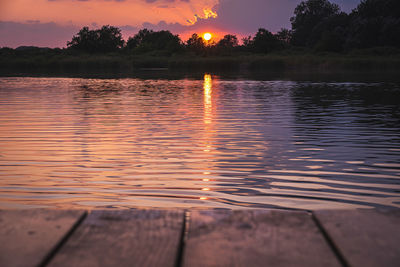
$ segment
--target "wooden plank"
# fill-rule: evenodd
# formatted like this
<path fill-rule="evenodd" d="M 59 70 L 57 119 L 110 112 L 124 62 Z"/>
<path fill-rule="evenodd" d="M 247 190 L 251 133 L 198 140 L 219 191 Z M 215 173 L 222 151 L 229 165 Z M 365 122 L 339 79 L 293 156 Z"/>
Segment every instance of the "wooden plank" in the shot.
<path fill-rule="evenodd" d="M 38 266 L 52 250 L 71 229 L 78 220 L 83 216 L 84 212 L 80 211 L 75 211 L 35 210 L 26 210 L 10 211 L 0 210 L 0 266 L 15 267 L 23 267 Z"/>
<path fill-rule="evenodd" d="M 175 266 L 177 259 L 183 224 L 184 213 L 180 211 L 144 210 L 121 210 L 117 211 L 93 211 L 74 233 L 49 264 L 49 266 L 55 266 L 60 267 L 65 266 L 69 267 L 114 266 L 122 267 L 127 266 Z"/>
<path fill-rule="evenodd" d="M 360 266 L 364 267 L 383 266 L 387 267 L 394 266 L 400 266 L 400 210 L 383 211 L 375 210 L 353 210 L 351 211 L 316 211 L 315 215 L 340 252 L 351 266 L 355 267 Z"/>
<path fill-rule="evenodd" d="M 340 266 L 340 264 L 309 214 L 305 212 L 269 211 L 194 211 L 191 215 L 188 237 L 185 243 L 183 266 L 193 267 L 202 266 L 317 266 Z"/>

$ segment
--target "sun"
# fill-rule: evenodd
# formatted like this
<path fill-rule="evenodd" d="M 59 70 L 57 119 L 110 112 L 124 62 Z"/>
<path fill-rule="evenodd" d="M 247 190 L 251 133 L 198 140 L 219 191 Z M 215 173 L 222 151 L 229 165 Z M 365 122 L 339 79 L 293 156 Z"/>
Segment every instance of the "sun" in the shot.
<path fill-rule="evenodd" d="M 206 41 L 207 41 L 211 40 L 212 36 L 212 34 L 208 32 L 204 34 L 203 37 Z"/>

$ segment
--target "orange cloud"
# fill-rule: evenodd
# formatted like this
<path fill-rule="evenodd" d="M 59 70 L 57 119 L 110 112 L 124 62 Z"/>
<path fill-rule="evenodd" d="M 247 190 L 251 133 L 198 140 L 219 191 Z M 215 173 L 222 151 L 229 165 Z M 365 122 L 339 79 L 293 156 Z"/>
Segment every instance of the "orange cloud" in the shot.
<path fill-rule="evenodd" d="M 217 18 L 218 16 L 219 15 L 210 8 L 204 8 L 203 11 L 203 15 L 197 15 L 196 13 L 193 20 L 189 19 L 186 21 L 191 25 L 195 24 L 198 20 L 200 17 L 200 19 Z"/>
<path fill-rule="evenodd" d="M 140 26 L 144 22 L 157 23 L 162 20 L 171 23 L 187 24 L 189 20 L 196 20 L 196 16 L 203 18 L 214 16 L 214 12 L 210 9 L 217 4 L 218 0 L 202 0 L 198 1 L 180 0 L 1 0 L 2 4 L 1 7 L 0 20 L 4 21 L 23 22 L 29 20 L 38 20 L 42 22 L 53 22 L 64 25 L 68 24 L 79 25 L 89 25 L 94 22 L 100 25 L 104 24 Z"/>

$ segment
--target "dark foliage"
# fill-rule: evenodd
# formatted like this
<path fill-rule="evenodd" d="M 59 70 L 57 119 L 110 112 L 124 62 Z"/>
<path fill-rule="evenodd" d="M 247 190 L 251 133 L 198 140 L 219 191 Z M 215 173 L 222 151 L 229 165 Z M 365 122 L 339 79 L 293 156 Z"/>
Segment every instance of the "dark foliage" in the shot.
<path fill-rule="evenodd" d="M 292 31 L 284 28 L 283 28 L 276 34 L 276 38 L 285 46 L 288 46 L 292 41 Z"/>
<path fill-rule="evenodd" d="M 334 16 L 328 18 L 319 23 L 313 28 L 309 42 L 310 46 L 315 48 L 320 51 L 339 52 L 343 51 L 345 46 L 347 32 L 349 21 L 349 16 L 345 13 L 341 13 Z"/>
<path fill-rule="evenodd" d="M 87 27 L 83 27 L 78 33 L 77 35 L 73 36 L 72 40 L 67 43 L 68 48 L 91 53 L 95 53 L 114 52 L 123 47 L 124 41 L 122 38 L 121 30 L 117 28 L 112 26 L 107 25 L 97 30 L 91 30 Z"/>
<path fill-rule="evenodd" d="M 202 37 L 201 38 L 198 34 L 194 33 L 187 41 L 186 43 L 186 47 L 188 50 L 197 54 L 204 54 L 206 51 L 206 45 Z"/>
<path fill-rule="evenodd" d="M 389 46 L 400 47 L 400 0 L 363 0 L 354 11 L 350 14 L 351 20 L 348 31 L 348 35 L 347 46 L 351 48 L 367 48 L 379 46 Z"/>
<path fill-rule="evenodd" d="M 295 46 L 305 46 L 322 51 L 338 52 L 355 49 L 387 46 L 400 47 L 400 1 L 396 0 L 362 0 L 356 9 L 349 15 L 341 11 L 337 5 L 331 3 L 327 0 L 308 0 L 300 3 L 296 8 L 294 14 L 295 16 L 291 18 L 292 26 L 292 37 L 291 44 Z"/>
<path fill-rule="evenodd" d="M 338 5 L 330 3 L 328 0 L 310 0 L 301 2 L 295 9 L 294 15 L 291 19 L 293 35 L 292 44 L 300 46 L 310 46 L 314 45 L 319 36 L 315 36 L 314 29 L 316 27 L 320 24 L 331 18 L 340 14 L 340 9 Z"/>
<path fill-rule="evenodd" d="M 216 45 L 216 53 L 222 55 L 229 55 L 233 53 L 239 46 L 239 42 L 237 36 L 235 35 L 227 34 L 229 35 L 225 35 Z"/>
<path fill-rule="evenodd" d="M 128 39 L 127 44 L 127 49 L 140 53 L 152 51 L 164 51 L 169 53 L 173 53 L 177 52 L 181 50 L 183 46 L 181 40 L 178 35 L 174 35 L 168 31 L 154 31 L 146 29 L 141 29 L 135 36 Z"/>
<path fill-rule="evenodd" d="M 225 35 L 217 44 L 218 47 L 224 49 L 232 49 L 238 46 L 239 45 L 238 40 L 238 39 L 235 35 L 227 34 L 229 35 Z"/>
<path fill-rule="evenodd" d="M 273 34 L 267 30 L 262 28 L 260 28 L 251 42 L 252 49 L 254 52 L 263 53 L 267 53 L 278 50 L 282 48 L 283 48 L 282 43 L 282 42 L 278 40 L 277 36 Z"/>

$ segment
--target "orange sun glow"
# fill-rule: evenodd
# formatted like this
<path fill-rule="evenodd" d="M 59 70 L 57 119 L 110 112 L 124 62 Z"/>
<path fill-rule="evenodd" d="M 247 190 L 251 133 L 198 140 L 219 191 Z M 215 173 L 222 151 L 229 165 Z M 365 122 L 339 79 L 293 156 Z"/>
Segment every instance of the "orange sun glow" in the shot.
<path fill-rule="evenodd" d="M 206 41 L 207 41 L 211 40 L 212 36 L 212 34 L 208 32 L 204 34 L 203 37 Z"/>

